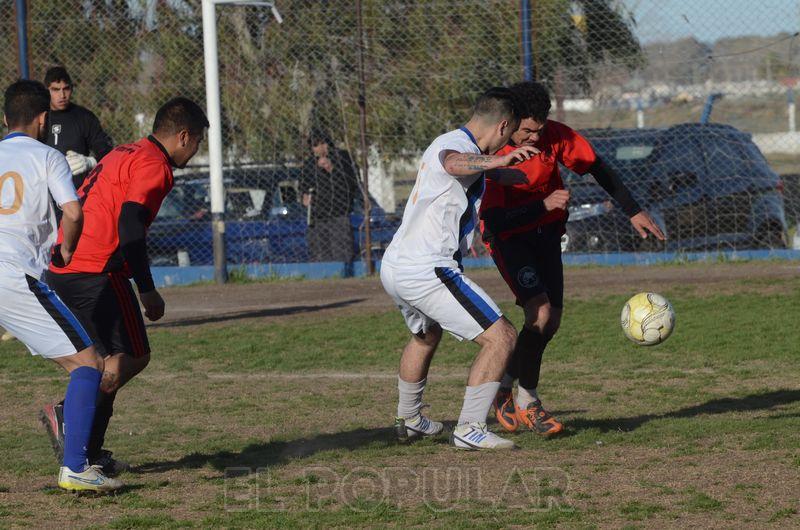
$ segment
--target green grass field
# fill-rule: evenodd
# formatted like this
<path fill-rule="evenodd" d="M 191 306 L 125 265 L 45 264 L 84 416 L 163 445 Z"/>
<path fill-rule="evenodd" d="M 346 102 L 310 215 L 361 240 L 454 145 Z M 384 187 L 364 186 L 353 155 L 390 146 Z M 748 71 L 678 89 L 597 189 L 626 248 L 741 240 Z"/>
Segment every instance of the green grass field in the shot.
<path fill-rule="evenodd" d="M 31 358 L 19 343 L 3 343 L 0 353 L 0 527 L 35 526 L 133 528 L 156 527 L 463 527 L 556 526 L 560 527 L 797 526 L 800 521 L 800 278 L 742 283 L 716 295 L 689 285 L 666 291 L 677 312 L 677 329 L 667 343 L 653 348 L 636 347 L 625 340 L 617 323 L 624 296 L 567 300 L 563 326 L 546 355 L 540 392 L 567 427 L 565 435 L 548 441 L 527 433 L 512 435 L 521 450 L 503 453 L 460 453 L 449 446 L 445 437 L 408 446 L 394 444 L 390 430 L 396 398 L 395 366 L 407 334 L 396 312 L 207 327 L 165 328 L 151 332 L 154 360 L 143 375 L 120 393 L 106 445 L 135 466 L 121 478 L 130 486 L 124 493 L 108 497 L 77 497 L 54 489 L 56 463 L 36 416 L 39 406 L 60 396 L 66 380 L 50 363 Z M 467 368 L 477 347 L 447 338 L 435 358 L 425 399 L 431 416 L 451 423 L 458 416 Z M 518 325 L 521 312 L 508 304 L 503 308 Z"/>

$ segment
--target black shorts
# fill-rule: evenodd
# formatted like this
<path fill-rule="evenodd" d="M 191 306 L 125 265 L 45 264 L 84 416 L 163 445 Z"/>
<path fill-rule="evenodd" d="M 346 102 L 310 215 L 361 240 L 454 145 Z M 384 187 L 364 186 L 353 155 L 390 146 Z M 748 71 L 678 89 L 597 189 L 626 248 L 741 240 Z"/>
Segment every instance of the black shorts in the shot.
<path fill-rule="evenodd" d="M 491 245 L 492 256 L 500 272 L 516 297 L 518 305 L 523 306 L 530 299 L 543 293 L 547 293 L 551 306 L 559 308 L 563 307 L 563 266 L 561 258 L 561 240 L 562 224 L 554 223 L 525 233 L 513 235 L 504 241 L 496 237 Z"/>
<path fill-rule="evenodd" d="M 123 273 L 83 273 L 55 274 L 48 272 L 46 276 L 46 282 L 57 294 L 79 320 L 93 340 L 98 351 L 103 357 L 118 353 L 125 353 L 137 358 L 150 354 L 150 348 L 139 304 L 130 282 Z"/>

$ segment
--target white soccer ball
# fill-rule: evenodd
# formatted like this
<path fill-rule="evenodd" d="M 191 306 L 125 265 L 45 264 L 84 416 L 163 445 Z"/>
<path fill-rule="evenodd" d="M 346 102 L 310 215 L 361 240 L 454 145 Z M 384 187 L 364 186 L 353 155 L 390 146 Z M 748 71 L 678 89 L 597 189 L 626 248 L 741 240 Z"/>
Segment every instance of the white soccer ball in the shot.
<path fill-rule="evenodd" d="M 647 292 L 637 294 L 628 300 L 623 308 L 621 316 L 621 324 L 626 337 L 638 345 L 652 346 L 665 341 L 673 331 L 675 322 L 675 312 L 669 301 L 659 294 Z"/>

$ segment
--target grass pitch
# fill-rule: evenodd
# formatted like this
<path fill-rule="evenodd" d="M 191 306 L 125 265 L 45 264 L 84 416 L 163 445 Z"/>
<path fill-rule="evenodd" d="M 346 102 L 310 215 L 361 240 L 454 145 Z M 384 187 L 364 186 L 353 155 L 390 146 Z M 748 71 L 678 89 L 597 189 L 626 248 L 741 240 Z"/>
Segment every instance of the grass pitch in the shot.
<path fill-rule="evenodd" d="M 76 497 L 54 489 L 57 466 L 36 415 L 39 406 L 62 395 L 66 380 L 53 365 L 30 357 L 18 342 L 0 346 L 0 527 L 32 526 L 136 528 L 153 527 L 297 527 L 412 526 L 461 527 L 556 526 L 560 527 L 791 526 L 800 524 L 800 278 L 735 284 L 717 294 L 687 284 L 664 292 L 677 311 L 676 331 L 666 343 L 650 349 L 627 343 L 617 321 L 627 295 L 568 299 L 562 328 L 546 353 L 540 394 L 567 427 L 565 435 L 549 441 L 528 433 L 512 435 L 521 450 L 503 453 L 456 452 L 443 437 L 403 447 L 393 442 L 390 429 L 395 408 L 397 360 L 407 336 L 400 315 L 393 311 L 284 321 L 156 329 L 152 332 L 153 362 L 143 374 L 120 393 L 106 445 L 135 467 L 121 478 L 130 486 L 123 494 L 100 498 Z M 446 338 L 433 363 L 426 399 L 431 417 L 451 422 L 458 417 L 467 370 L 477 347 Z M 522 314 L 507 303 L 503 308 L 518 326 Z"/>

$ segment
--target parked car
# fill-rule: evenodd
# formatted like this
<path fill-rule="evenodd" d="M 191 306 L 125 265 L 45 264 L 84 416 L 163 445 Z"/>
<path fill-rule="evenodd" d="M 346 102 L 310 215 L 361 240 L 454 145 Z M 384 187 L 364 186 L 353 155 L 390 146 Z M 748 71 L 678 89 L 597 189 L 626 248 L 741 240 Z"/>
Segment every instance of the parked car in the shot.
<path fill-rule="evenodd" d="M 664 129 L 591 129 L 583 132 L 596 151 L 620 176 L 640 204 L 648 210 L 669 238 L 663 245 L 651 238 L 643 240 L 633 231 L 628 219 L 591 176 L 580 176 L 565 169 L 565 182 L 571 193 L 570 215 L 562 245 L 565 251 L 590 252 L 661 250 L 677 251 L 756 248 L 785 248 L 787 244 L 787 224 L 784 212 L 782 180 L 770 167 L 749 135 L 730 126 L 715 124 L 683 124 Z"/>
<path fill-rule="evenodd" d="M 227 261 L 232 264 L 309 261 L 309 254 L 306 238 L 307 225 L 305 208 L 300 201 L 299 185 L 300 169 L 286 166 L 227 168 L 223 172 L 225 192 L 225 234 Z M 192 266 L 213 264 L 213 252 L 210 213 L 209 183 L 207 173 L 192 173 L 178 178 L 172 192 L 167 196 L 157 217 L 151 226 L 148 235 L 151 263 L 155 265 L 177 265 L 179 252 Z M 387 213 L 370 197 L 371 252 L 374 259 L 379 259 L 399 225 L 400 219 Z M 364 217 L 363 200 L 359 197 L 355 202 L 350 224 L 354 234 L 354 250 L 357 256 L 361 255 L 365 240 L 363 226 Z"/>

